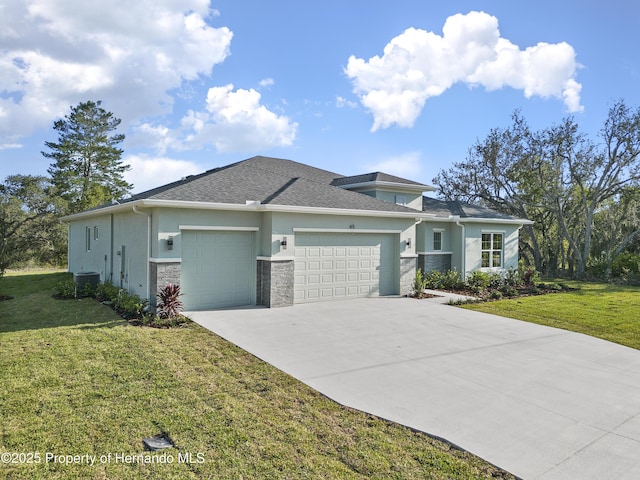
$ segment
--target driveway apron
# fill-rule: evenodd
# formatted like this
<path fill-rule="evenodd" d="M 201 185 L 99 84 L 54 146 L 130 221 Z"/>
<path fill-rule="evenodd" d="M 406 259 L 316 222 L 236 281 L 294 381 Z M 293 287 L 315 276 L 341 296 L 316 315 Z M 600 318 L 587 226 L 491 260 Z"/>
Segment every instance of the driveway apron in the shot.
<path fill-rule="evenodd" d="M 340 403 L 443 438 L 524 479 L 640 479 L 640 351 L 579 334 L 482 313 L 469 311 L 443 304 L 441 299 L 418 300 L 393 296 L 298 305 L 280 309 L 252 308 L 188 313 L 194 321 Z"/>

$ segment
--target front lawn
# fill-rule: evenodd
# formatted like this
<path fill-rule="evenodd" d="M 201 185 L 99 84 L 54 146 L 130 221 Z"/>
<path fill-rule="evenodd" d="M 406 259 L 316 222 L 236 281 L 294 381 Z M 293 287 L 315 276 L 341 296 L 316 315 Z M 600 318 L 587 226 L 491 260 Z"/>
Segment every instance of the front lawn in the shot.
<path fill-rule="evenodd" d="M 404 427 L 341 406 L 240 349 L 196 325 L 165 330 L 132 326 L 94 299 L 55 300 L 53 285 L 68 274 L 11 274 L 0 282 L 1 291 L 14 299 L 0 302 L 0 477 L 16 479 L 187 479 L 218 478 L 223 479 L 410 478 L 514 478 L 476 457 Z M 177 447 L 159 452 L 144 452 L 142 439 L 165 433 Z"/>
<path fill-rule="evenodd" d="M 486 303 L 468 304 L 464 308 L 485 312 L 582 333 L 597 337 L 634 348 L 640 349 L 640 291 L 638 287 L 622 286 L 599 283 L 581 283 L 575 282 L 570 285 L 578 288 L 575 290 L 557 294 L 527 297 Z"/>

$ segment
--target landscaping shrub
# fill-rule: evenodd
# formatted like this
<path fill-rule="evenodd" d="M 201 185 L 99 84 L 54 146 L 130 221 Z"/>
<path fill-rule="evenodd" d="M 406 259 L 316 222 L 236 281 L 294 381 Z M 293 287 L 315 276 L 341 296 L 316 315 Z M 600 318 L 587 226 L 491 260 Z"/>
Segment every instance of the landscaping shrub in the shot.
<path fill-rule="evenodd" d="M 465 284 L 458 272 L 449 270 L 445 272 L 441 272 L 433 270 L 424 276 L 425 284 L 425 288 L 445 290 L 459 290 L 463 288 Z"/>
<path fill-rule="evenodd" d="M 526 267 L 520 262 L 518 270 L 512 269 L 501 273 L 480 271 L 468 272 L 466 283 L 462 281 L 459 274 L 454 271 L 443 272 L 433 271 L 425 275 L 418 271 L 414 280 L 414 287 L 415 296 L 419 298 L 418 292 L 424 281 L 424 288 L 455 291 L 471 295 L 475 297 L 474 301 L 484 301 L 518 297 L 524 295 L 538 295 L 572 290 L 573 288 L 563 283 L 537 283 L 538 274 L 535 269 Z"/>
<path fill-rule="evenodd" d="M 523 285 L 522 275 L 518 269 L 510 268 L 506 273 L 504 280 L 506 284 L 516 287 Z"/>
<path fill-rule="evenodd" d="M 115 286 L 109 281 L 101 282 L 96 288 L 95 293 L 95 298 L 100 301 L 108 301 L 112 302 L 118 297 L 119 288 Z"/>
<path fill-rule="evenodd" d="M 75 298 L 76 294 L 76 285 L 72 278 L 67 279 L 56 282 L 55 287 L 55 297 L 62 299 L 70 299 Z"/>
<path fill-rule="evenodd" d="M 424 291 L 426 287 L 426 280 L 423 275 L 422 271 L 419 267 L 415 274 L 413 283 L 412 287 L 413 295 L 416 298 L 420 299 L 424 297 Z"/>
<path fill-rule="evenodd" d="M 467 285 L 471 290 L 473 292 L 478 294 L 484 292 L 489 288 L 491 281 L 489 274 L 485 272 L 479 271 L 473 271 L 467 278 Z"/>
<path fill-rule="evenodd" d="M 501 287 L 499 291 L 505 296 L 510 298 L 514 297 L 518 295 L 518 291 L 512 286 L 506 284 Z"/>
<path fill-rule="evenodd" d="M 157 305 L 157 312 L 160 317 L 164 319 L 168 319 L 180 316 L 180 315 L 183 310 L 183 304 L 179 297 L 181 296 L 180 287 L 179 285 L 170 283 L 163 287 L 157 295 L 159 301 Z M 421 275 L 420 269 L 416 274 L 420 273 Z"/>
<path fill-rule="evenodd" d="M 624 252 L 620 254 L 613 260 L 611 272 L 613 277 L 629 276 L 631 274 L 638 274 L 640 271 L 640 256 L 629 252 Z"/>
<path fill-rule="evenodd" d="M 144 315 L 148 306 L 148 300 L 142 298 L 137 295 L 128 293 L 124 289 L 120 289 L 115 299 L 112 299 L 113 305 L 116 310 L 123 318 L 127 319 L 142 318 Z"/>
<path fill-rule="evenodd" d="M 501 291 L 497 290 L 493 290 L 490 295 L 491 299 L 498 300 L 502 299 L 503 295 Z"/>

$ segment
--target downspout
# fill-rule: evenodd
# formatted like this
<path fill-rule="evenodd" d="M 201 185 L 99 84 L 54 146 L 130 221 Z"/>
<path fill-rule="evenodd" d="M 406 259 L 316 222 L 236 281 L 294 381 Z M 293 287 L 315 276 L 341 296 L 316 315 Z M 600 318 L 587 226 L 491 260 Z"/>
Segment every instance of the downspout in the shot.
<path fill-rule="evenodd" d="M 457 226 L 461 227 L 462 239 L 461 246 L 462 253 L 461 251 L 462 261 L 462 269 L 461 276 L 463 281 L 466 281 L 466 236 L 465 225 L 460 222 L 460 217 L 456 215 L 456 222 L 455 222 Z"/>
<path fill-rule="evenodd" d="M 133 212 L 137 214 L 143 215 L 147 217 L 147 243 L 146 266 L 146 279 L 147 299 L 151 302 L 150 289 L 150 269 L 151 247 L 151 214 L 143 212 L 138 209 L 136 205 L 133 205 Z"/>
<path fill-rule="evenodd" d="M 112 213 L 110 216 L 110 269 L 109 280 L 113 285 L 113 278 L 114 256 L 114 216 Z"/>

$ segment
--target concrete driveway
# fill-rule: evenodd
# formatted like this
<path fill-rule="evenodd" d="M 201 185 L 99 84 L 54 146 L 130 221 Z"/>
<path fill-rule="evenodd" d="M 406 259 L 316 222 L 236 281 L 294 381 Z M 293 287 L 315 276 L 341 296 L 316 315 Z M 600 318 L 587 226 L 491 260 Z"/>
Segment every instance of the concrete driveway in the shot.
<path fill-rule="evenodd" d="M 640 479 L 640 351 L 582 335 L 444 305 L 437 299 L 421 300 L 386 297 L 300 305 L 277 309 L 253 308 L 189 313 L 193 320 L 340 403 L 443 438 L 525 479 Z"/>

